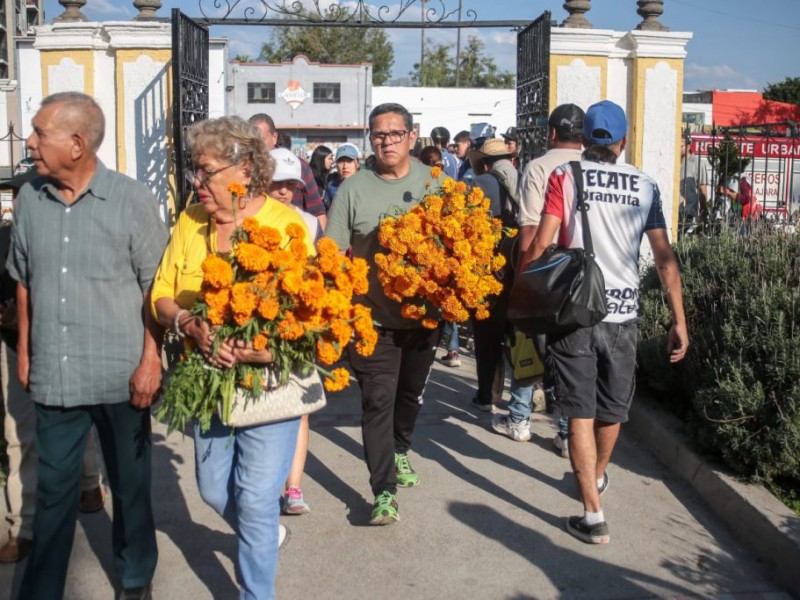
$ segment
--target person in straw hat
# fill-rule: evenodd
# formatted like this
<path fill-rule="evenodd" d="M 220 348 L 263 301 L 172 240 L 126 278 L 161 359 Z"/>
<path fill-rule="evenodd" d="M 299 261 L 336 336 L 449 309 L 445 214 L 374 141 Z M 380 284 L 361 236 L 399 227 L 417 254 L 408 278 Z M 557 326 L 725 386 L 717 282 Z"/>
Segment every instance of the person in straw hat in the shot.
<path fill-rule="evenodd" d="M 471 403 L 474 408 L 483 412 L 493 412 L 493 397 L 502 394 L 492 394 L 496 370 L 503 369 L 502 350 L 507 324 L 507 307 L 513 272 L 512 259 L 514 252 L 511 238 L 504 238 L 499 249 L 506 256 L 507 265 L 500 274 L 503 284 L 503 290 L 496 300 L 488 319 L 472 321 L 478 382 L 478 389 Z M 488 138 L 480 148 L 469 153 L 468 159 L 476 175 L 472 184 L 480 188 L 490 200 L 492 215 L 502 220 L 504 227 L 516 227 L 518 210 L 517 189 L 517 172 L 511 162 L 512 153 L 507 149 L 504 140 L 500 138 Z M 516 384 L 512 384 L 512 394 L 518 392 Z"/>

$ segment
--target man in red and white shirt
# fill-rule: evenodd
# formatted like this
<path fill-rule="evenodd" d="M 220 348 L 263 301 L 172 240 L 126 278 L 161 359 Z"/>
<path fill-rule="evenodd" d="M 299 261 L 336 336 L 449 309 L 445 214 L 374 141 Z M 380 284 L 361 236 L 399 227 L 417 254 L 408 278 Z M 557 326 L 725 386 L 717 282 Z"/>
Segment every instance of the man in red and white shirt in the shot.
<path fill-rule="evenodd" d="M 668 338 L 668 350 L 671 363 L 684 358 L 689 343 L 682 299 L 680 274 L 667 235 L 658 187 L 650 177 L 632 166 L 616 162 L 626 143 L 627 123 L 623 109 L 609 100 L 590 106 L 585 117 L 583 131 L 584 152 L 581 167 L 584 183 L 584 195 L 596 259 L 604 277 L 608 314 L 601 323 L 547 339 L 550 366 L 555 384 L 555 413 L 569 419 L 570 457 L 584 506 L 584 516 L 569 517 L 565 525 L 570 534 L 588 543 L 607 543 L 610 539 L 600 499 L 608 484 L 607 467 L 622 423 L 626 421 L 634 392 L 639 294 L 639 250 L 643 235 L 647 235 L 662 284 L 666 290 L 673 321 Z M 557 168 L 549 179 L 542 219 L 522 264 L 540 256 L 558 233 L 558 244 L 567 247 L 582 247 L 582 220 L 577 209 L 576 187 L 571 168 L 566 164 Z"/>

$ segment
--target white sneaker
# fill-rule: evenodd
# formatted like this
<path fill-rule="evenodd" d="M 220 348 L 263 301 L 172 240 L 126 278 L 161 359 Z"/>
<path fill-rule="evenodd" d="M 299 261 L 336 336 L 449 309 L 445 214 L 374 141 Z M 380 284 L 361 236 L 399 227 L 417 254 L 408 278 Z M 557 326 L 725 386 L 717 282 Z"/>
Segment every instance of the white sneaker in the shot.
<path fill-rule="evenodd" d="M 563 438 L 558 432 L 553 439 L 553 445 L 560 453 L 561 457 L 565 458 L 569 458 L 568 438 Z"/>
<path fill-rule="evenodd" d="M 499 414 L 494 416 L 492 422 L 492 426 L 493 430 L 500 434 L 505 435 L 515 441 L 522 442 L 526 442 L 531 439 L 530 424 L 530 420 L 518 422 L 513 421 L 508 415 Z"/>
<path fill-rule="evenodd" d="M 458 351 L 449 351 L 445 356 L 440 359 L 443 364 L 450 367 L 460 367 L 462 363 L 461 362 L 460 357 Z"/>
<path fill-rule="evenodd" d="M 287 539 L 289 535 L 289 531 L 283 524 L 279 524 L 279 537 L 278 544 L 279 550 Z"/>

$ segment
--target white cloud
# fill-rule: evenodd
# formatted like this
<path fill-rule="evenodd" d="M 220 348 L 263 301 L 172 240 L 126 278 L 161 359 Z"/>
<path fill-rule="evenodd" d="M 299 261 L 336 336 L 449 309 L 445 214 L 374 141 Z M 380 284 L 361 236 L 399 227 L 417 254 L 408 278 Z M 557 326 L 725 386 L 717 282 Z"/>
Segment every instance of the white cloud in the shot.
<path fill-rule="evenodd" d="M 262 44 L 269 40 L 270 28 L 262 26 L 216 26 L 211 29 L 210 34 L 212 38 L 224 38 L 228 40 L 228 54 L 231 61 L 237 54 L 247 55 L 254 61 L 260 54 Z"/>
<path fill-rule="evenodd" d="M 105 18 L 116 17 L 130 17 L 135 14 L 131 8 L 132 4 L 128 3 L 123 4 L 112 0 L 92 0 L 86 3 L 83 11 L 89 20 L 101 20 Z"/>
<path fill-rule="evenodd" d="M 497 44 L 513 45 L 516 51 L 517 39 L 517 34 L 513 32 L 505 32 L 493 31 L 488 36 L 491 41 Z"/>
<path fill-rule="evenodd" d="M 729 65 L 704 65 L 697 63 L 686 62 L 684 73 L 684 86 L 685 90 L 714 89 L 760 89 L 764 86 L 761 81 L 737 70 Z"/>

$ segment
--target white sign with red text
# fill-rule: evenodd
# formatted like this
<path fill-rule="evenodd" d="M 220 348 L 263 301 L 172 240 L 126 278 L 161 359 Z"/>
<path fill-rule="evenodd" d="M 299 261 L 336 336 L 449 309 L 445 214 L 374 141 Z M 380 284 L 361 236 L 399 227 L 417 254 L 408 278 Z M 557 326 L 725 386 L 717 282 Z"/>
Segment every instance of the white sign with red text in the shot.
<path fill-rule="evenodd" d="M 280 95 L 281 98 L 286 101 L 293 110 L 302 104 L 311 95 L 303 89 L 299 81 L 292 80 L 288 82 L 287 88 L 283 90 Z"/>

